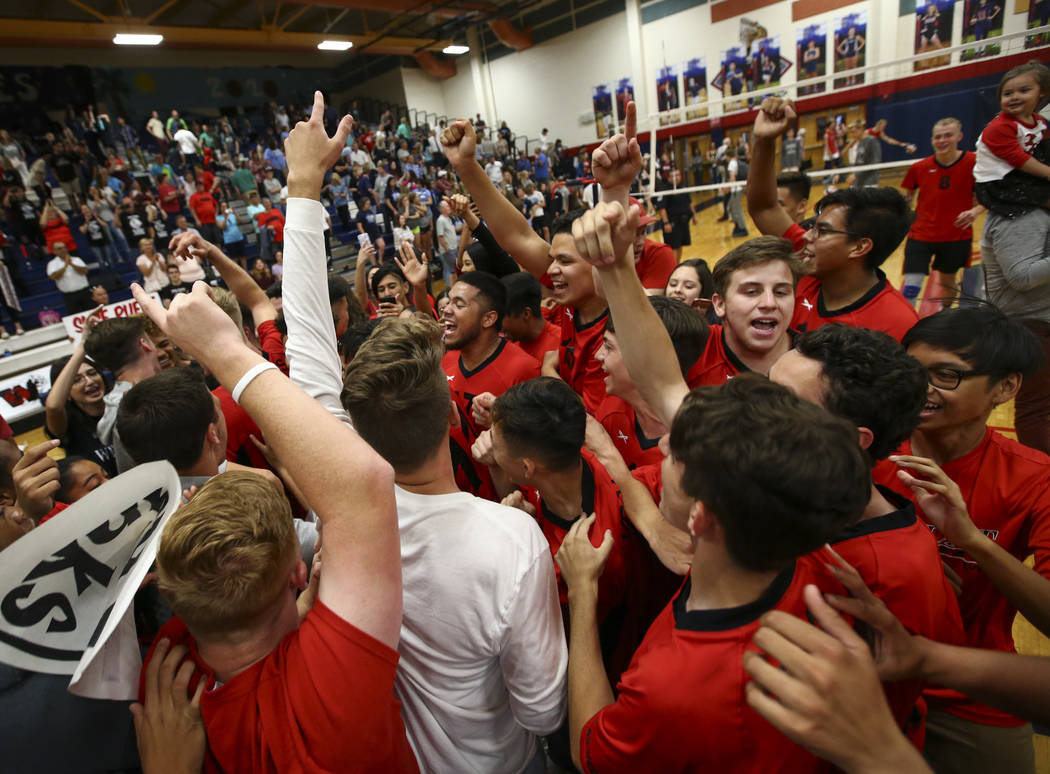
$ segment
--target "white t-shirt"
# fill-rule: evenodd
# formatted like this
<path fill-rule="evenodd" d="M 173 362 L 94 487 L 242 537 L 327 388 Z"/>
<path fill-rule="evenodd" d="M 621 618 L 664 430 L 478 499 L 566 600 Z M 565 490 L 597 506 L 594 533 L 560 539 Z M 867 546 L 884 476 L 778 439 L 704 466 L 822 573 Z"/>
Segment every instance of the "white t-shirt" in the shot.
<path fill-rule="evenodd" d="M 198 153 L 198 143 L 196 137 L 187 129 L 179 129 L 173 136 L 174 141 L 178 144 L 182 153 L 188 155 Z"/>
<path fill-rule="evenodd" d="M 150 118 L 146 126 L 147 130 L 152 136 L 162 140 L 166 138 L 163 122 L 161 122 L 159 118 Z"/>
<path fill-rule="evenodd" d="M 503 175 L 502 170 L 502 162 L 495 160 L 486 164 L 485 169 L 486 174 L 493 183 L 498 185 L 502 180 Z"/>
<path fill-rule="evenodd" d="M 60 278 L 54 280 L 60 292 L 71 293 L 88 287 L 89 283 L 85 275 L 76 271 L 73 267 L 88 268 L 82 259 L 76 256 L 71 256 L 71 264 Z M 56 256 L 49 261 L 45 269 L 48 276 L 62 269 L 64 262 L 62 258 Z"/>
<path fill-rule="evenodd" d="M 437 218 L 436 225 L 437 238 L 439 238 L 438 245 L 438 249 L 443 252 L 452 251 L 456 249 L 458 245 L 458 237 L 456 233 L 455 227 L 449 217 L 445 215 L 441 215 Z M 441 247 L 440 240 L 443 236 L 445 240 L 445 245 Z"/>
<path fill-rule="evenodd" d="M 170 281 L 166 272 L 165 258 L 156 252 L 152 260 L 144 254 L 140 254 L 136 260 L 136 265 L 143 277 L 143 288 L 148 293 L 157 291 L 169 285 Z"/>

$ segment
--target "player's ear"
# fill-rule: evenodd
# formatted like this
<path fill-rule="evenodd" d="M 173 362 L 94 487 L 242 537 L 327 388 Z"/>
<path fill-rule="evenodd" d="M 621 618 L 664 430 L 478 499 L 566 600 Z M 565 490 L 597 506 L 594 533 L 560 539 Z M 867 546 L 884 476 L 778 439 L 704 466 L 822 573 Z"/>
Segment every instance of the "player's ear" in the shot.
<path fill-rule="evenodd" d="M 529 457 L 525 457 L 520 459 L 520 462 L 523 468 L 526 480 L 531 480 L 535 475 L 537 467 L 536 461 Z"/>
<path fill-rule="evenodd" d="M 460 427 L 461 423 L 458 408 L 455 402 L 450 397 L 449 406 L 449 412 L 448 416 L 450 427 Z"/>
<path fill-rule="evenodd" d="M 687 523 L 687 531 L 692 537 L 697 538 L 707 533 L 713 528 L 717 527 L 717 523 L 710 512 L 707 511 L 702 502 L 698 501 L 694 501 L 691 507 Z"/>
<path fill-rule="evenodd" d="M 863 257 L 870 253 L 874 245 L 872 240 L 866 237 L 862 237 L 857 240 L 853 249 L 851 252 L 851 257 Z"/>
<path fill-rule="evenodd" d="M 1023 381 L 1023 376 L 1019 373 L 1015 373 L 1009 375 L 993 385 L 992 389 L 994 405 L 998 406 L 1011 400 L 1015 397 Z"/>
<path fill-rule="evenodd" d="M 711 299 L 711 304 L 717 316 L 724 319 L 725 315 L 725 300 L 719 293 L 713 293 Z"/>

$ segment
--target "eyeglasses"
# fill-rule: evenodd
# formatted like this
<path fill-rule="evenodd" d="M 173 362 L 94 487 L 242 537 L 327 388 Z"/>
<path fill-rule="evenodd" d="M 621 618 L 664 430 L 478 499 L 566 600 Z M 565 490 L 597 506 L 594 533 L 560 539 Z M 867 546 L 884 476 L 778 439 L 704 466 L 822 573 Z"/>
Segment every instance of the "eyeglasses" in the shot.
<path fill-rule="evenodd" d="M 988 373 L 980 370 L 967 370 L 945 367 L 932 367 L 928 369 L 928 378 L 930 384 L 939 389 L 950 391 L 957 389 L 964 379 L 982 375 L 988 375 Z"/>
<path fill-rule="evenodd" d="M 816 222 L 815 218 L 801 222 L 800 226 L 806 231 L 816 230 L 818 239 L 830 234 L 841 234 L 849 236 L 855 239 L 859 239 L 861 235 L 856 232 L 831 228 L 825 224 Z"/>

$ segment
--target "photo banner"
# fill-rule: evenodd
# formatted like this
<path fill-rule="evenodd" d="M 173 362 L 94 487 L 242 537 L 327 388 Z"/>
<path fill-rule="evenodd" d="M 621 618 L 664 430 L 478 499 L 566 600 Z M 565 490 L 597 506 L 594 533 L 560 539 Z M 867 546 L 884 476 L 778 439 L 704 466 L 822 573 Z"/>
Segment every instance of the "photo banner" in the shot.
<path fill-rule="evenodd" d="M 600 140 L 612 135 L 614 128 L 613 107 L 612 96 L 607 85 L 599 85 L 592 88 L 592 101 L 594 112 L 597 137 Z"/>
<path fill-rule="evenodd" d="M 930 54 L 951 45 L 955 0 L 919 0 L 916 4 L 915 55 Z M 950 64 L 950 55 L 934 56 L 913 63 L 913 70 L 918 71 Z"/>
<path fill-rule="evenodd" d="M 32 672 L 72 676 L 70 690 L 84 697 L 117 700 L 136 698 L 141 659 L 132 617 L 132 600 L 154 560 L 163 526 L 182 500 L 178 475 L 168 461 L 142 464 L 104 484 L 0 552 L 0 662 Z"/>
<path fill-rule="evenodd" d="M 719 75 L 721 88 L 725 97 L 735 97 L 744 93 L 748 88 L 747 77 L 748 63 L 745 49 L 739 45 L 720 52 L 720 58 L 721 70 Z M 740 100 L 733 100 L 725 103 L 725 111 L 737 110 L 744 107 L 744 102 Z"/>
<path fill-rule="evenodd" d="M 709 114 L 706 107 L 696 107 L 707 102 L 707 84 L 706 57 L 702 57 L 690 60 L 683 65 L 683 79 L 686 110 L 685 115 L 686 121 L 705 117 Z"/>
<path fill-rule="evenodd" d="M 1004 5 L 1007 0 L 966 0 L 963 17 L 962 43 L 978 43 L 976 47 L 962 50 L 961 61 L 968 61 L 979 58 L 1000 55 L 1002 48 L 999 42 L 989 42 L 990 39 L 1000 37 L 1003 32 Z"/>
<path fill-rule="evenodd" d="M 625 121 L 627 104 L 635 99 L 633 83 L 632 79 L 628 77 L 619 80 L 616 89 L 617 120 L 621 122 Z"/>
<path fill-rule="evenodd" d="M 1026 29 L 1031 29 L 1046 26 L 1050 23 L 1050 3 L 1046 0 L 1030 0 L 1027 19 Z M 1044 32 L 1026 36 L 1025 43 L 1025 48 L 1030 48 L 1047 45 L 1050 41 L 1050 33 Z"/>
<path fill-rule="evenodd" d="M 867 10 L 846 15 L 836 20 L 834 27 L 834 70 L 837 73 L 866 66 L 867 31 Z M 836 89 L 864 84 L 864 74 L 857 74 L 835 80 L 833 85 Z"/>
<path fill-rule="evenodd" d="M 676 110 L 680 107 L 677 73 L 674 66 L 667 66 L 658 69 L 657 82 L 658 109 L 661 113 Z M 678 121 L 677 114 L 661 116 L 660 121 L 661 126 Z"/>
<path fill-rule="evenodd" d="M 800 70 L 798 77 L 799 82 L 798 91 L 799 96 L 821 93 L 825 91 L 825 82 L 807 84 L 802 81 L 823 78 L 826 73 L 827 24 L 823 22 L 797 29 L 797 60 Z"/>

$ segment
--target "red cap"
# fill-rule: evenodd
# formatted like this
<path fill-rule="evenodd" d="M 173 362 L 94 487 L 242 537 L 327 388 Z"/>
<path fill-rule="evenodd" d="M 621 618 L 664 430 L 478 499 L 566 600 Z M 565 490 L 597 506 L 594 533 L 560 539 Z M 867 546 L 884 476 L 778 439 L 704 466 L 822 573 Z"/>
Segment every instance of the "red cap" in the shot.
<path fill-rule="evenodd" d="M 633 197 L 630 197 L 629 202 L 629 206 L 633 206 L 637 205 L 641 211 L 641 215 L 639 221 L 639 227 L 643 226 L 658 220 L 656 217 L 648 214 L 644 206 L 640 201 Z"/>

